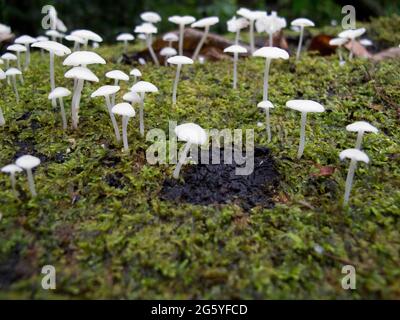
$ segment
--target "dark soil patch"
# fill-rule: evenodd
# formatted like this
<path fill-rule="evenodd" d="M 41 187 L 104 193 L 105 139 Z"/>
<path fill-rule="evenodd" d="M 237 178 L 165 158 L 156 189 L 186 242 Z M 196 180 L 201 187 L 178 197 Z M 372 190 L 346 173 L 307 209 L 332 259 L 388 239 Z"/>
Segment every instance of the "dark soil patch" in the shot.
<path fill-rule="evenodd" d="M 275 163 L 268 148 L 256 148 L 254 155 L 254 170 L 252 174 L 245 176 L 236 175 L 235 169 L 244 166 L 236 164 L 234 160 L 232 164 L 225 164 L 223 160 L 220 164 L 210 164 L 188 165 L 182 169 L 181 176 L 184 180 L 184 183 L 178 180 L 170 179 L 165 180 L 160 197 L 164 200 L 171 200 L 179 202 L 184 202 L 201 205 L 235 203 L 247 210 L 257 206 L 268 208 L 274 207 L 272 197 L 279 185 L 279 175 L 275 167 Z M 220 153 L 221 161 L 224 156 L 224 152 L 221 148 Z"/>

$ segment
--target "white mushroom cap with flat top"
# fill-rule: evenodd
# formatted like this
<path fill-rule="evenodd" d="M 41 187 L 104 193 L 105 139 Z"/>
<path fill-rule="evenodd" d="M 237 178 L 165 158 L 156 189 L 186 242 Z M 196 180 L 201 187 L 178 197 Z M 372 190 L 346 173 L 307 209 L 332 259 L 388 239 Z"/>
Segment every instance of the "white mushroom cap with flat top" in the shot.
<path fill-rule="evenodd" d="M 65 73 L 65 77 L 67 78 L 74 79 L 79 79 L 87 81 L 95 82 L 99 82 L 99 80 L 98 78 L 92 71 L 85 67 L 75 67 Z"/>
<path fill-rule="evenodd" d="M 368 132 L 377 133 L 378 131 L 378 129 L 367 122 L 363 121 L 358 121 L 354 123 L 346 126 L 346 130 L 352 132 Z"/>
<path fill-rule="evenodd" d="M 129 92 L 125 94 L 122 99 L 131 103 L 139 103 L 141 102 L 141 98 L 140 97 L 136 92 Z"/>
<path fill-rule="evenodd" d="M 120 90 L 120 87 L 118 86 L 114 86 L 106 85 L 101 87 L 91 94 L 91 96 L 92 98 L 102 96 L 108 96 L 112 95 L 116 93 Z"/>
<path fill-rule="evenodd" d="M 117 41 L 133 41 L 135 38 L 132 34 L 128 33 L 123 33 L 117 36 Z"/>
<path fill-rule="evenodd" d="M 286 103 L 286 106 L 291 109 L 301 112 L 309 113 L 310 112 L 314 112 L 318 113 L 326 111 L 325 110 L 323 106 L 317 102 L 310 100 L 291 100 Z"/>
<path fill-rule="evenodd" d="M 65 38 L 67 41 L 79 43 L 80 44 L 84 44 L 85 42 L 85 40 L 77 36 L 71 35 L 67 35 Z"/>
<path fill-rule="evenodd" d="M 49 100 L 66 97 L 70 95 L 71 95 L 71 91 L 66 88 L 62 87 L 57 87 L 49 94 L 48 98 Z"/>
<path fill-rule="evenodd" d="M 208 17 L 199 20 L 191 24 L 191 27 L 194 28 L 203 28 L 211 26 L 216 24 L 219 22 L 219 18 L 217 17 Z"/>
<path fill-rule="evenodd" d="M 29 155 L 25 155 L 20 157 L 16 160 L 16 165 L 26 170 L 30 170 L 34 168 L 40 164 L 41 162 L 39 158 Z"/>
<path fill-rule="evenodd" d="M 129 76 L 125 73 L 122 71 L 118 70 L 115 70 L 107 72 L 105 76 L 108 78 L 123 81 L 127 81 L 129 80 Z"/>
<path fill-rule="evenodd" d="M 135 117 L 136 113 L 133 107 L 128 103 L 119 103 L 112 108 L 112 111 L 115 115 L 116 114 L 127 117 Z"/>
<path fill-rule="evenodd" d="M 191 24 L 197 20 L 192 16 L 179 16 L 175 15 L 168 18 L 168 21 L 175 24 L 180 25 L 184 25 Z"/>
<path fill-rule="evenodd" d="M 131 90 L 134 92 L 140 93 L 153 92 L 158 92 L 158 90 L 156 86 L 149 82 L 143 81 L 139 81 L 139 82 L 132 86 Z"/>
<path fill-rule="evenodd" d="M 247 53 L 247 49 L 246 48 L 239 45 L 233 45 L 231 46 L 230 46 L 224 49 L 224 52 L 227 53 Z"/>
<path fill-rule="evenodd" d="M 292 26 L 301 27 L 314 27 L 315 25 L 316 24 L 312 21 L 306 18 L 300 18 L 293 20 L 291 23 Z"/>
<path fill-rule="evenodd" d="M 1 56 L 2 59 L 11 61 L 12 59 L 13 61 L 17 60 L 17 56 L 11 53 L 7 53 L 9 52 L 6 53 Z"/>
<path fill-rule="evenodd" d="M 166 47 L 164 48 L 160 51 L 160 55 L 163 56 L 169 57 L 177 55 L 177 50 L 174 48 L 170 47 Z"/>
<path fill-rule="evenodd" d="M 6 76 L 12 76 L 21 75 L 22 73 L 21 71 L 16 68 L 11 68 L 9 69 L 5 72 Z"/>
<path fill-rule="evenodd" d="M 14 44 L 7 47 L 8 52 L 9 51 L 20 52 L 26 52 L 27 50 L 25 46 L 18 44 Z"/>
<path fill-rule="evenodd" d="M 155 26 L 150 23 L 143 23 L 142 25 L 136 26 L 134 31 L 135 33 L 148 34 L 156 34 L 158 30 L 157 29 Z"/>
<path fill-rule="evenodd" d="M 102 42 L 103 40 L 100 36 L 92 31 L 83 29 L 79 30 L 76 30 L 72 32 L 71 31 L 71 35 L 79 37 L 86 40 L 87 41 Z"/>
<path fill-rule="evenodd" d="M 64 60 L 63 65 L 68 66 L 74 66 L 85 65 L 83 66 L 94 64 L 106 64 L 106 61 L 100 56 L 97 53 L 89 51 L 78 51 L 71 54 Z"/>
<path fill-rule="evenodd" d="M 369 161 L 369 157 L 362 151 L 357 149 L 347 149 L 343 151 L 342 151 L 339 156 L 341 160 L 343 160 L 347 158 L 353 160 L 357 161 L 357 162 L 361 161 L 368 164 L 370 160 Z"/>
<path fill-rule="evenodd" d="M 289 55 L 288 52 L 282 49 L 275 47 L 264 47 L 257 50 L 253 53 L 253 56 L 258 57 L 263 57 L 269 59 L 285 59 L 285 60 L 289 59 Z"/>
<path fill-rule="evenodd" d="M 265 109 L 263 110 L 268 109 L 274 108 L 274 105 L 269 101 L 263 101 L 257 104 L 258 108 Z"/>
<path fill-rule="evenodd" d="M 360 37 L 362 35 L 366 32 L 366 29 L 364 28 L 361 28 L 357 29 L 352 29 L 346 30 L 342 32 L 338 35 L 341 38 L 345 38 L 353 40 L 356 38 Z"/>
<path fill-rule="evenodd" d="M 39 48 L 43 49 L 47 51 L 52 52 L 58 56 L 63 56 L 71 53 L 71 50 L 67 47 L 57 42 L 53 41 L 40 41 L 42 42 L 37 42 L 33 44 L 32 43 L 32 47 Z"/>
<path fill-rule="evenodd" d="M 178 65 L 189 64 L 193 64 L 194 62 L 193 60 L 185 56 L 176 56 L 169 58 L 167 61 L 168 63 Z"/>
<path fill-rule="evenodd" d="M 32 37 L 28 35 L 24 35 L 15 39 L 14 43 L 26 45 L 31 44 L 37 42 L 37 39 Z"/>
<path fill-rule="evenodd" d="M 176 42 L 180 39 L 179 38 L 175 33 L 169 32 L 171 33 L 166 33 L 163 37 L 163 41 L 168 42 Z"/>
<path fill-rule="evenodd" d="M 13 174 L 18 172 L 22 172 L 22 168 L 14 164 L 9 164 L 11 165 L 8 165 L 2 168 L 1 171 L 4 173 L 8 173 Z"/>
<path fill-rule="evenodd" d="M 177 126 L 175 129 L 175 132 L 177 136 L 180 141 L 189 142 L 190 144 L 203 145 L 207 140 L 207 135 L 204 129 L 199 126 L 199 125 L 192 123 L 188 123 Z"/>
<path fill-rule="evenodd" d="M 149 12 L 145 12 L 140 15 L 141 19 L 146 22 L 151 23 L 157 23 L 161 21 L 162 20 L 159 14 L 155 12 L 147 11 Z"/>

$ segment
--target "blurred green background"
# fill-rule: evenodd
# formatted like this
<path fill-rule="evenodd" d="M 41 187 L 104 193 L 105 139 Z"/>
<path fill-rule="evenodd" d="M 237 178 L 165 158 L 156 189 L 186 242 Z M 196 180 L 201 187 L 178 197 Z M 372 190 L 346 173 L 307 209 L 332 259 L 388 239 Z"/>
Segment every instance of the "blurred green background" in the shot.
<path fill-rule="evenodd" d="M 260 9 L 269 11 L 276 10 L 282 16 L 286 17 L 289 21 L 300 16 L 307 17 L 315 21 L 318 25 L 329 24 L 333 20 L 341 21 L 341 7 L 347 4 L 353 4 L 357 11 L 357 20 L 364 21 L 374 16 L 379 16 L 394 13 L 400 13 L 400 0 L 362 0 L 358 1 L 322 0 L 318 1 L 312 0 L 269 0 L 265 1 L 247 0 L 151 0 L 144 1 L 127 0 L 104 0 L 100 1 L 88 0 L 0 0 L 0 22 L 11 26 L 14 32 L 18 34 L 25 34 L 38 35 L 42 33 L 41 26 L 42 15 L 41 8 L 47 4 L 55 5 L 60 17 L 70 30 L 81 28 L 91 29 L 102 35 L 107 40 L 113 40 L 116 34 L 122 32 L 132 32 L 134 26 L 140 23 L 139 13 L 147 10 L 158 11 L 164 19 L 159 27 L 162 32 L 174 27 L 168 22 L 167 17 L 174 14 L 190 14 L 198 18 L 213 15 L 219 16 L 222 22 L 214 31 L 226 32 L 226 20 L 233 16 L 238 8 L 242 6 L 247 8 Z"/>

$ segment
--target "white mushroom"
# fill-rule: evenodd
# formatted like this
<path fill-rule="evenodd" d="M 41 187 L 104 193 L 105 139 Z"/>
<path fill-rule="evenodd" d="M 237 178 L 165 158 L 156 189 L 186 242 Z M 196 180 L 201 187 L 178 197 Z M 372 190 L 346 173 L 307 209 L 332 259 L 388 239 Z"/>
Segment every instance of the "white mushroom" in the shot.
<path fill-rule="evenodd" d="M 80 50 L 80 45 L 84 45 L 85 44 L 85 40 L 77 36 L 71 35 L 67 35 L 65 38 L 67 41 L 74 42 L 73 51 L 77 51 Z"/>
<path fill-rule="evenodd" d="M 157 66 L 159 66 L 159 62 L 157 57 L 152 46 L 152 34 L 156 34 L 157 32 L 157 28 L 153 25 L 150 23 L 144 23 L 141 25 L 136 27 L 134 31 L 136 33 L 145 34 L 146 38 L 146 44 L 154 62 Z"/>
<path fill-rule="evenodd" d="M 18 37 L 14 42 L 17 44 L 20 44 L 25 46 L 26 50 L 26 54 L 25 58 L 26 58 L 25 62 L 25 66 L 24 70 L 26 70 L 29 68 L 30 62 L 30 45 L 38 41 L 34 38 L 30 36 L 26 35 Z"/>
<path fill-rule="evenodd" d="M 270 67 L 272 59 L 282 59 L 287 60 L 289 59 L 289 55 L 285 50 L 275 47 L 264 47 L 257 50 L 253 53 L 253 56 L 258 57 L 262 57 L 266 59 L 264 78 L 263 100 L 265 101 L 269 100 L 268 94 L 269 90 L 269 77 Z"/>
<path fill-rule="evenodd" d="M 133 107 L 128 103 L 121 103 L 116 105 L 112 108 L 112 112 L 113 114 L 117 114 L 122 116 L 122 125 L 123 143 L 125 152 L 128 152 L 129 150 L 127 134 L 127 130 L 128 124 L 130 118 L 135 117 L 135 111 Z"/>
<path fill-rule="evenodd" d="M 22 170 L 19 166 L 18 166 L 14 164 L 10 164 L 2 168 L 1 171 L 4 173 L 8 173 L 10 176 L 11 186 L 14 194 L 17 198 L 18 194 L 16 188 L 16 181 L 15 174 L 23 171 Z"/>
<path fill-rule="evenodd" d="M 343 65 L 345 62 L 343 58 L 341 47 L 348 42 L 348 39 L 344 38 L 334 38 L 329 41 L 329 44 L 332 46 L 338 47 L 339 63 L 341 65 Z"/>
<path fill-rule="evenodd" d="M 301 121 L 300 142 L 297 156 L 299 160 L 302 157 L 305 145 L 305 130 L 307 117 L 307 113 L 320 113 L 325 111 L 324 107 L 320 104 L 314 101 L 310 100 L 291 100 L 286 103 L 286 106 L 291 109 L 301 112 Z"/>
<path fill-rule="evenodd" d="M 176 103 L 176 97 L 178 85 L 179 80 L 181 71 L 182 65 L 187 64 L 193 64 L 193 60 L 187 57 L 178 55 L 179 56 L 175 56 L 168 59 L 167 62 L 171 64 L 177 65 L 176 77 L 175 78 L 173 89 L 172 102 L 174 106 Z"/>
<path fill-rule="evenodd" d="M 56 30 L 49 30 L 45 32 L 45 35 L 51 38 L 51 41 L 57 42 L 58 39 L 62 39 L 63 38 L 63 34 L 59 32 Z"/>
<path fill-rule="evenodd" d="M 227 27 L 229 32 L 236 33 L 235 41 L 235 45 L 238 45 L 240 40 L 240 33 L 241 29 L 247 28 L 249 24 L 249 22 L 247 19 L 243 18 L 236 18 L 236 16 L 233 17 L 233 18 L 227 21 Z"/>
<path fill-rule="evenodd" d="M 39 36 L 37 37 L 36 38 L 36 42 L 50 41 L 48 40 L 50 39 L 46 36 Z M 40 50 L 42 60 L 44 57 L 44 50 L 42 48 Z"/>
<path fill-rule="evenodd" d="M 220 22 L 218 17 L 208 17 L 199 20 L 193 23 L 192 23 L 191 27 L 194 28 L 204 28 L 204 32 L 202 37 L 197 46 L 192 57 L 192 61 L 196 61 L 199 54 L 207 38 L 209 33 L 210 27 Z"/>
<path fill-rule="evenodd" d="M 266 16 L 266 12 L 262 11 L 256 11 L 250 10 L 246 8 L 240 8 L 237 12 L 237 14 L 245 18 L 249 21 L 250 27 L 250 53 L 252 54 L 255 50 L 254 27 L 254 25 L 256 20 Z"/>
<path fill-rule="evenodd" d="M 96 64 L 106 64 L 106 62 L 101 56 L 94 52 L 90 51 L 78 51 L 71 54 L 64 60 L 63 65 L 68 66 L 77 67 L 75 66 L 80 66 L 85 67 L 89 65 Z"/>
<path fill-rule="evenodd" d="M 22 75 L 22 72 L 16 68 L 9 68 L 5 73 L 7 77 L 9 77 L 10 80 L 12 84 L 16 97 L 16 102 L 19 103 L 19 94 L 17 86 L 16 76 L 18 75 Z"/>
<path fill-rule="evenodd" d="M 346 126 L 346 130 L 350 132 L 357 132 L 358 134 L 355 148 L 357 149 L 361 149 L 362 143 L 362 139 L 365 132 L 371 132 L 376 134 L 378 131 L 378 129 L 367 122 L 363 121 L 358 121 L 354 123 Z"/>
<path fill-rule="evenodd" d="M 127 54 L 128 50 L 128 43 L 129 41 L 133 41 L 135 38 L 132 34 L 128 33 L 123 33 L 119 35 L 118 35 L 116 40 L 122 42 L 123 42 L 124 46 L 124 54 Z"/>
<path fill-rule="evenodd" d="M 363 152 L 357 149 L 348 149 L 343 151 L 342 151 L 339 156 L 342 161 L 347 158 L 351 160 L 349 169 L 348 174 L 346 179 L 345 192 L 343 205 L 345 206 L 348 204 L 351 190 L 355 171 L 357 166 L 357 162 L 361 161 L 367 164 L 369 163 L 369 157 Z"/>
<path fill-rule="evenodd" d="M 291 25 L 295 27 L 299 27 L 300 29 L 300 35 L 298 47 L 296 56 L 296 60 L 297 62 L 300 58 L 304 34 L 304 28 L 307 27 L 313 27 L 316 25 L 311 20 L 304 18 L 299 18 L 292 21 Z"/>
<path fill-rule="evenodd" d="M 137 93 L 141 96 L 140 109 L 140 132 L 143 137 L 144 135 L 144 104 L 145 94 L 148 93 L 154 93 L 158 92 L 158 90 L 156 86 L 155 86 L 151 83 L 143 81 L 138 81 L 130 90 L 136 93 Z"/>
<path fill-rule="evenodd" d="M 30 191 L 33 198 L 37 195 L 33 176 L 32 169 L 36 167 L 40 164 L 40 159 L 36 157 L 29 155 L 25 155 L 20 157 L 16 160 L 16 165 L 27 171 L 27 175 L 29 184 Z"/>
<path fill-rule="evenodd" d="M 142 77 L 142 73 L 136 68 L 135 68 L 130 71 L 130 75 L 134 77 L 134 85 L 137 82 L 138 78 Z"/>
<path fill-rule="evenodd" d="M 67 122 L 66 115 L 65 111 L 63 98 L 64 98 L 71 95 L 71 91 L 70 91 L 67 89 L 62 87 L 58 87 L 55 89 L 49 94 L 48 99 L 51 100 L 56 100 L 58 99 L 59 101 L 62 119 L 63 127 L 64 130 L 68 129 L 67 128 Z"/>
<path fill-rule="evenodd" d="M 114 81 L 114 86 L 118 86 L 119 85 L 119 81 L 129 81 L 129 76 L 125 73 L 123 71 L 117 70 L 112 70 L 114 71 L 107 72 L 106 75 L 107 78 L 115 80 Z M 113 107 L 115 104 L 116 94 L 113 94 L 111 99 L 112 105 Z"/>
<path fill-rule="evenodd" d="M 173 176 L 177 180 L 179 177 L 180 171 L 182 166 L 185 162 L 187 158 L 188 153 L 192 145 L 202 145 L 206 143 L 207 139 L 207 135 L 204 129 L 198 125 L 193 123 L 187 123 L 178 126 L 175 128 L 175 132 L 179 140 L 186 142 L 184 149 L 179 158 L 179 161 L 174 171 Z"/>
<path fill-rule="evenodd" d="M 167 61 L 169 57 L 176 56 L 177 54 L 177 50 L 171 47 L 165 47 L 160 51 L 160 55 L 164 57 L 165 62 L 164 62 L 166 67 L 168 65 Z"/>
<path fill-rule="evenodd" d="M 175 15 L 168 18 L 169 22 L 176 24 L 179 26 L 179 49 L 178 51 L 180 56 L 184 55 L 183 54 L 184 42 L 184 31 L 185 25 L 191 24 L 197 20 L 193 17 L 191 16 L 179 16 Z"/>
<path fill-rule="evenodd" d="M 141 14 L 140 16 L 142 20 L 148 23 L 154 24 L 158 23 L 162 20 L 160 15 L 158 13 L 150 11 L 149 11 Z"/>
<path fill-rule="evenodd" d="M 79 121 L 79 107 L 80 103 L 81 95 L 85 81 L 99 82 L 99 80 L 94 73 L 85 67 L 75 67 L 65 73 L 65 77 L 71 79 L 78 80 L 75 88 L 71 106 L 72 120 L 72 125 L 73 129 L 77 129 Z"/>
<path fill-rule="evenodd" d="M 91 97 L 93 98 L 101 96 L 105 98 L 108 111 L 111 119 L 115 134 L 117 142 L 121 140 L 119 129 L 115 118 L 113 113 L 112 112 L 113 105 L 112 105 L 110 97 L 114 95 L 120 90 L 120 86 L 111 86 L 107 85 L 101 87 L 94 92 L 92 93 Z"/>
<path fill-rule="evenodd" d="M 338 35 L 341 38 L 345 38 L 350 40 L 351 41 L 351 45 L 349 57 L 349 61 L 353 59 L 354 51 L 355 39 L 363 35 L 366 31 L 366 29 L 364 28 L 360 28 L 358 29 L 352 29 L 346 30 L 342 32 Z"/>
<path fill-rule="evenodd" d="M 103 40 L 100 36 L 92 31 L 83 29 L 79 30 L 76 30 L 72 32 L 71 33 L 72 36 L 76 36 L 84 40 L 84 47 L 86 51 L 88 44 L 89 41 L 97 42 L 95 43 L 101 43 Z"/>
<path fill-rule="evenodd" d="M 5 121 L 4 116 L 0 105 L 0 126 L 4 126 L 5 125 Z M 7 77 L 4 71 L 0 68 L 0 80 L 3 80 L 7 78 Z"/>
<path fill-rule="evenodd" d="M 17 57 L 17 68 L 20 70 L 22 70 L 21 59 L 21 52 L 26 52 L 27 50 L 25 46 L 18 44 L 14 44 L 7 47 L 8 52 L 9 51 L 12 51 L 16 53 Z"/>
<path fill-rule="evenodd" d="M 233 45 L 224 49 L 224 52 L 227 53 L 233 53 L 234 57 L 234 63 L 233 82 L 233 89 L 236 89 L 237 87 L 237 69 L 238 57 L 240 53 L 247 53 L 247 49 L 239 45 Z"/>
<path fill-rule="evenodd" d="M 136 104 L 140 104 L 141 103 L 141 99 L 138 93 L 130 91 L 130 92 L 127 93 L 123 95 L 123 101 L 126 101 L 131 103 L 132 107 Z"/>
<path fill-rule="evenodd" d="M 170 32 L 168 33 L 166 33 L 163 37 L 163 41 L 168 42 L 168 46 L 171 47 L 172 47 L 172 42 L 176 42 L 179 41 L 179 37 L 174 33 Z"/>
<path fill-rule="evenodd" d="M 18 60 L 17 56 L 11 53 L 8 53 L 8 52 L 4 54 L 0 57 L 5 61 L 6 61 L 6 69 L 10 68 L 10 61 L 16 61 Z"/>
<path fill-rule="evenodd" d="M 369 39 L 363 38 L 365 39 L 362 39 L 360 40 L 360 44 L 364 46 L 365 47 L 369 47 L 373 46 L 373 42 Z"/>
<path fill-rule="evenodd" d="M 263 101 L 258 104 L 258 108 L 264 109 L 266 114 L 266 128 L 268 140 L 268 142 L 271 142 L 271 136 L 270 117 L 270 109 L 274 108 L 274 105 L 269 101 Z"/>
<path fill-rule="evenodd" d="M 260 32 L 264 32 L 268 33 L 269 37 L 269 46 L 273 48 L 273 35 L 277 32 L 286 27 L 287 25 L 286 19 L 278 16 L 276 11 L 272 11 L 270 15 L 264 14 L 266 15 L 260 14 L 259 18 L 257 19 L 255 24 L 257 32 L 262 33 Z"/>

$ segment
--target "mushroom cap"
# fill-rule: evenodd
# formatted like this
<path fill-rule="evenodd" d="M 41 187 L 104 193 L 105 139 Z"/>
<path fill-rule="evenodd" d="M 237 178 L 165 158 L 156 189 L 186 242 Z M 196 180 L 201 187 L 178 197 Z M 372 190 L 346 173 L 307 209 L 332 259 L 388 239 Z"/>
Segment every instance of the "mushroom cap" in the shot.
<path fill-rule="evenodd" d="M 6 79 L 6 74 L 0 67 L 0 80 Z"/>
<path fill-rule="evenodd" d="M 7 60 L 17 60 L 17 56 L 11 53 L 6 52 L 6 53 L 1 56 L 2 59 Z"/>
<path fill-rule="evenodd" d="M 219 23 L 219 18 L 214 16 L 210 17 L 207 17 L 199 20 L 191 24 L 191 27 L 194 28 L 205 28 L 205 27 L 214 25 L 218 23 Z"/>
<path fill-rule="evenodd" d="M 231 46 L 230 46 L 224 49 L 224 52 L 229 53 L 247 53 L 247 49 L 245 47 L 238 45 L 233 45 Z"/>
<path fill-rule="evenodd" d="M 268 99 L 267 101 L 263 101 L 259 103 L 258 103 L 257 107 L 263 109 L 269 109 L 274 108 L 274 106 Z"/>
<path fill-rule="evenodd" d="M 37 42 L 32 44 L 32 47 L 40 48 L 50 52 L 52 52 L 58 56 L 63 56 L 71 53 L 71 50 L 67 47 L 63 45 L 60 43 L 53 41 L 40 41 L 42 42 Z"/>
<path fill-rule="evenodd" d="M 116 39 L 118 41 L 133 41 L 135 39 L 134 35 L 133 35 L 129 33 L 121 33 L 123 34 L 119 34 Z"/>
<path fill-rule="evenodd" d="M 158 31 L 156 27 L 150 23 L 143 23 L 142 25 L 136 26 L 134 31 L 135 33 L 148 34 L 156 34 Z"/>
<path fill-rule="evenodd" d="M 162 20 L 161 17 L 158 13 L 149 11 L 147 12 L 145 12 L 140 15 L 141 19 L 146 22 L 151 23 L 157 23 L 161 21 Z"/>
<path fill-rule="evenodd" d="M 329 41 L 329 45 L 334 46 L 341 46 L 348 42 L 348 39 L 346 38 L 341 38 L 337 37 L 339 38 L 334 38 Z"/>
<path fill-rule="evenodd" d="M 240 8 L 236 13 L 241 16 L 251 21 L 257 20 L 258 19 L 264 16 L 266 16 L 267 13 L 265 11 L 251 10 L 250 10 L 246 8 Z"/>
<path fill-rule="evenodd" d="M 81 30 L 76 30 L 72 32 L 71 31 L 71 35 L 79 37 L 88 41 L 101 42 L 104 40 L 97 34 L 92 31 L 83 29 L 79 29 Z"/>
<path fill-rule="evenodd" d="M 15 68 L 11 68 L 9 69 L 5 72 L 6 76 L 8 76 L 21 75 L 22 73 L 19 69 Z"/>
<path fill-rule="evenodd" d="M 84 44 L 85 42 L 85 40 L 84 39 L 77 36 L 72 35 L 68 35 L 64 38 L 68 41 L 72 42 L 76 42 L 80 44 Z"/>
<path fill-rule="evenodd" d="M 136 113 L 133 107 L 128 103 L 118 103 L 120 104 L 116 104 L 112 109 L 112 113 L 117 114 L 122 116 L 131 117 L 135 117 Z"/>
<path fill-rule="evenodd" d="M 282 59 L 286 60 L 289 59 L 289 55 L 288 52 L 282 49 L 275 47 L 262 47 L 254 52 L 253 55 L 253 56 L 258 57 L 263 57 L 269 59 Z"/>
<path fill-rule="evenodd" d="M 1 23 L 0 24 L 0 33 L 9 34 L 11 33 L 11 28 L 8 26 Z"/>
<path fill-rule="evenodd" d="M 159 54 L 162 56 L 166 56 L 169 57 L 177 55 L 177 50 L 174 48 L 170 47 L 166 47 L 162 49 Z"/>
<path fill-rule="evenodd" d="M 227 27 L 229 32 L 236 32 L 249 26 L 249 22 L 247 19 L 243 18 L 237 18 L 234 16 L 233 18 L 228 21 L 227 22 Z"/>
<path fill-rule="evenodd" d="M 178 56 L 170 57 L 167 61 L 168 63 L 177 65 L 192 64 L 195 62 L 192 59 L 185 56 L 181 56 L 177 55 Z"/>
<path fill-rule="evenodd" d="M 22 172 L 22 168 L 14 164 L 10 164 L 5 166 L 0 170 L 4 173 L 8 173 L 13 174 L 17 172 Z"/>
<path fill-rule="evenodd" d="M 122 99 L 125 101 L 127 101 L 133 103 L 140 103 L 141 101 L 141 99 L 139 95 L 135 92 L 130 91 L 124 95 Z"/>
<path fill-rule="evenodd" d="M 64 35 L 56 30 L 49 30 L 45 32 L 46 36 L 58 38 L 64 37 L 62 36 Z"/>
<path fill-rule="evenodd" d="M 138 38 L 142 40 L 146 40 L 146 35 L 142 33 L 141 32 L 138 36 Z"/>
<path fill-rule="evenodd" d="M 64 60 L 63 65 L 68 66 L 90 65 L 93 64 L 106 64 L 106 61 L 100 56 L 97 53 L 89 51 L 76 51 L 71 54 Z"/>
<path fill-rule="evenodd" d="M 115 79 L 123 81 L 129 81 L 129 76 L 125 73 L 123 71 L 117 70 L 112 70 L 114 71 L 110 71 L 105 74 L 106 77 L 111 79 Z"/>
<path fill-rule="evenodd" d="M 341 38 L 345 38 L 353 40 L 358 37 L 359 37 L 365 33 L 366 31 L 366 29 L 364 28 L 360 28 L 358 29 L 349 29 L 342 32 L 337 35 Z"/>
<path fill-rule="evenodd" d="M 322 105 L 317 102 L 310 100 L 291 100 L 286 103 L 287 107 L 294 110 L 301 112 L 307 112 L 305 113 L 312 112 L 316 112 L 320 113 L 325 111 L 325 109 Z"/>
<path fill-rule="evenodd" d="M 367 122 L 363 121 L 358 121 L 346 126 L 346 130 L 352 132 L 368 132 L 377 133 L 378 131 L 378 129 Z"/>
<path fill-rule="evenodd" d="M 93 98 L 101 96 L 108 96 L 112 95 L 116 93 L 121 89 L 119 88 L 121 87 L 117 86 L 106 85 L 99 88 L 91 94 L 91 98 Z"/>
<path fill-rule="evenodd" d="M 142 75 L 142 73 L 136 68 L 135 68 L 130 71 L 130 75 L 138 77 L 141 77 Z"/>
<path fill-rule="evenodd" d="M 57 99 L 58 98 L 62 98 L 71 95 L 71 91 L 66 88 L 62 87 L 58 87 L 51 91 L 51 92 L 48 97 L 49 100 Z"/>
<path fill-rule="evenodd" d="M 360 44 L 366 47 L 371 46 L 373 46 L 373 42 L 369 39 L 361 39 L 360 42 Z"/>
<path fill-rule="evenodd" d="M 14 42 L 17 44 L 24 44 L 22 45 L 31 44 L 37 42 L 37 39 L 32 37 L 28 35 L 24 35 L 17 38 L 16 38 Z"/>
<path fill-rule="evenodd" d="M 38 40 L 36 42 L 48 41 L 50 39 L 48 37 L 44 36 L 39 36 L 35 39 Z"/>
<path fill-rule="evenodd" d="M 312 21 L 306 18 L 300 18 L 293 20 L 291 23 L 292 26 L 301 27 L 314 27 L 315 25 L 316 24 Z"/>
<path fill-rule="evenodd" d="M 79 79 L 87 81 L 98 82 L 99 82 L 99 80 L 95 74 L 92 71 L 85 67 L 74 67 L 65 73 L 65 77 L 67 78 L 74 79 Z"/>
<path fill-rule="evenodd" d="M 168 20 L 169 22 L 180 25 L 185 25 L 194 23 L 197 20 L 192 16 L 187 16 L 189 15 L 183 16 L 174 15 L 174 16 L 169 17 Z"/>
<path fill-rule="evenodd" d="M 262 33 L 260 32 L 265 32 L 273 34 L 274 33 L 286 27 L 287 25 L 286 19 L 278 16 L 276 12 L 272 12 L 271 15 L 262 15 L 257 19 L 255 24 L 257 32 Z"/>
<path fill-rule="evenodd" d="M 169 32 L 170 33 L 166 33 L 163 37 L 163 41 L 167 42 L 171 41 L 172 42 L 176 42 L 180 39 L 179 38 L 175 33 Z"/>
<path fill-rule="evenodd" d="M 156 86 L 149 82 L 143 81 L 139 81 L 134 85 L 132 86 L 131 91 L 139 93 L 154 92 L 152 93 L 158 92 L 158 88 Z"/>
<path fill-rule="evenodd" d="M 175 132 L 179 140 L 182 141 L 188 142 L 192 144 L 200 145 L 204 144 L 207 140 L 207 135 L 204 129 L 199 126 L 199 125 L 192 123 L 187 123 L 178 126 L 175 128 Z"/>
<path fill-rule="evenodd" d="M 9 51 L 20 52 L 26 52 L 27 50 L 25 46 L 20 44 L 14 44 L 7 47 L 8 52 Z"/>
<path fill-rule="evenodd" d="M 363 151 L 356 149 L 346 149 L 339 154 L 340 159 L 343 160 L 347 158 L 352 160 L 361 161 L 367 163 L 369 163 L 369 157 Z"/>
<path fill-rule="evenodd" d="M 29 170 L 39 165 L 41 162 L 39 158 L 29 155 L 25 155 L 20 157 L 16 160 L 16 165 L 26 170 Z"/>

